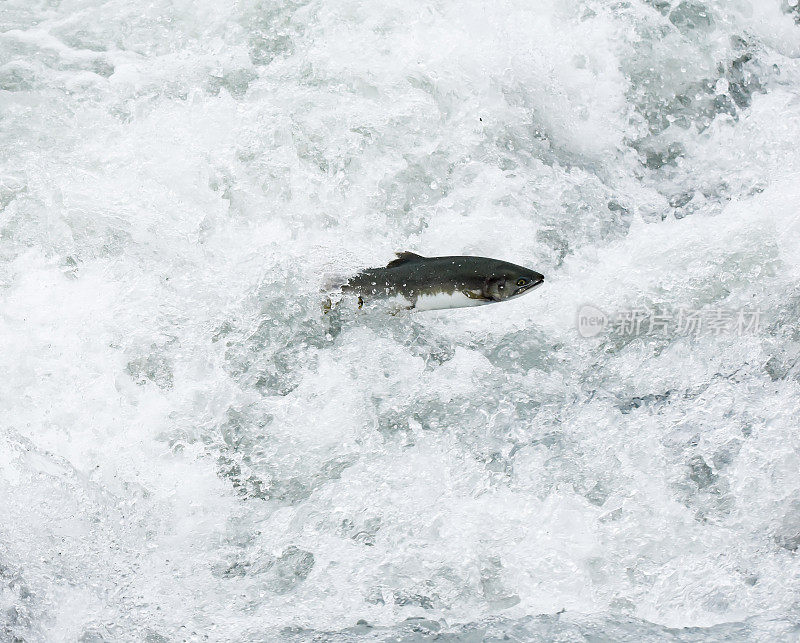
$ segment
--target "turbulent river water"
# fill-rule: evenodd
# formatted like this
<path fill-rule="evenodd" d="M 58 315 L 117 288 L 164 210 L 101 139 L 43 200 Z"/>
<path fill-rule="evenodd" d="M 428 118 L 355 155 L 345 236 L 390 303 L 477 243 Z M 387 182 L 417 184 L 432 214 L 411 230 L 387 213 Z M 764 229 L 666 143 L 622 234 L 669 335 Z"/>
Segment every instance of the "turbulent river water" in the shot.
<path fill-rule="evenodd" d="M 795 640 L 800 631 L 800 12 L 797 0 L 422 0 L 5 0 L 0 9 L 0 639 L 9 641 L 550 640 Z M 517 300 L 485 307 L 415 314 L 322 316 L 320 290 L 324 275 L 383 265 L 399 251 L 490 256 L 529 266 L 547 275 L 545 286 Z"/>

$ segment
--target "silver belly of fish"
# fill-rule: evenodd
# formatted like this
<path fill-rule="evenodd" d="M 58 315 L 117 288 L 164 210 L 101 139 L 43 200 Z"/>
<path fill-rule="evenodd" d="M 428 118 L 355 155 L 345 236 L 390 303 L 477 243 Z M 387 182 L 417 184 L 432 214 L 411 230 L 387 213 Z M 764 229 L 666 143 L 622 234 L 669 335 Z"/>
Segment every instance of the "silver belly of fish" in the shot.
<path fill-rule="evenodd" d="M 455 291 L 451 293 L 441 292 L 442 293 L 418 294 L 414 308 L 416 310 L 437 310 L 476 306 L 490 303 L 482 299 L 471 298 L 460 291 Z"/>

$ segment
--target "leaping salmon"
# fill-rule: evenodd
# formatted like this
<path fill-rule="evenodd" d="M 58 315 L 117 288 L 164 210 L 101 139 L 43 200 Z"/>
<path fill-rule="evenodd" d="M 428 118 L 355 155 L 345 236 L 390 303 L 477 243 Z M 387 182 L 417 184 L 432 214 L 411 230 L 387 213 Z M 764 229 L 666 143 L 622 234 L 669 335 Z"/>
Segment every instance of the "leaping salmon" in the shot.
<path fill-rule="evenodd" d="M 423 257 L 411 252 L 402 252 L 385 267 L 366 269 L 354 276 L 342 286 L 342 292 L 355 294 L 358 298 L 359 307 L 377 300 L 387 300 L 397 308 L 417 311 L 466 307 L 506 301 L 520 296 L 533 290 L 544 282 L 544 276 L 538 272 L 515 264 L 491 258 L 468 256 Z"/>

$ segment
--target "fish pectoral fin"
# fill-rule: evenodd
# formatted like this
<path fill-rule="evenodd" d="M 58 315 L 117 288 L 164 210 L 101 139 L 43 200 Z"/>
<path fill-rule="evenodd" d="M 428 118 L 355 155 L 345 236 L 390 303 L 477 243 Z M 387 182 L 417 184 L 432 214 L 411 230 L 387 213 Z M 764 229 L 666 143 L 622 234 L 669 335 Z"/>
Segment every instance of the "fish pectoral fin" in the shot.
<path fill-rule="evenodd" d="M 482 291 L 468 290 L 461 291 L 466 297 L 470 299 L 477 300 L 490 301 L 484 296 Z"/>

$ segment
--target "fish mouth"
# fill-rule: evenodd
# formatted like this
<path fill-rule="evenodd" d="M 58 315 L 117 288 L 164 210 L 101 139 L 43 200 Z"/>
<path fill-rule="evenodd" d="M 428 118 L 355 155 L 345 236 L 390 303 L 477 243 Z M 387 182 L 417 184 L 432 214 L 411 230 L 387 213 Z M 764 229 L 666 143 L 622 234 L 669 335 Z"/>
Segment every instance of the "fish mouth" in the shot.
<path fill-rule="evenodd" d="M 517 296 L 534 289 L 540 286 L 544 283 L 544 276 L 536 281 L 532 281 L 516 289 L 513 296 Z"/>

